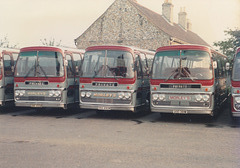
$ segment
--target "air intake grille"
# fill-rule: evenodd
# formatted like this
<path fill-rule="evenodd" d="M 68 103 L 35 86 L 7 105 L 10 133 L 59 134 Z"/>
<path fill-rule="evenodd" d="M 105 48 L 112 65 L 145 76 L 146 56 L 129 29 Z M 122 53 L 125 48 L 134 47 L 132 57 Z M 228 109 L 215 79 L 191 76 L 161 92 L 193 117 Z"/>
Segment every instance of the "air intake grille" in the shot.
<path fill-rule="evenodd" d="M 197 88 L 195 89 L 200 88 L 201 88 L 201 85 L 199 84 L 160 84 L 160 88 L 174 88 L 175 90 L 175 88 L 179 89 L 192 88 L 192 89 Z"/>

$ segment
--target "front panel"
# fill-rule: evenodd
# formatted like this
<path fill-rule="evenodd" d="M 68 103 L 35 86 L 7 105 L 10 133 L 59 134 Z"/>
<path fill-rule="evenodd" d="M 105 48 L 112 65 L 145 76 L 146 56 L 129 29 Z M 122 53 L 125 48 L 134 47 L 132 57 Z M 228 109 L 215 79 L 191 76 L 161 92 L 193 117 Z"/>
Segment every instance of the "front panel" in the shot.
<path fill-rule="evenodd" d="M 81 83 L 80 86 L 80 106 L 81 108 L 85 108 L 103 110 L 125 110 L 134 111 L 135 109 L 136 101 L 136 97 L 137 93 L 133 91 L 136 89 L 136 85 L 120 84 L 117 82 L 107 82 L 93 81 L 90 83 Z"/>
<path fill-rule="evenodd" d="M 27 79 L 23 81 L 25 82 L 15 82 L 15 90 L 14 88 L 15 96 L 15 102 L 16 106 L 35 107 L 60 107 L 64 108 L 66 103 L 66 84 L 64 83 L 52 83 L 47 80 L 31 80 Z"/>
<path fill-rule="evenodd" d="M 185 113 L 183 114 L 192 113 L 199 114 L 204 113 L 211 114 L 213 110 L 214 106 L 214 94 L 213 96 L 214 87 L 212 86 L 203 86 L 200 84 L 188 84 L 190 83 L 172 84 L 173 83 L 168 84 L 164 83 L 166 84 L 152 85 L 151 88 L 151 108 L 153 112 L 179 113 Z"/>

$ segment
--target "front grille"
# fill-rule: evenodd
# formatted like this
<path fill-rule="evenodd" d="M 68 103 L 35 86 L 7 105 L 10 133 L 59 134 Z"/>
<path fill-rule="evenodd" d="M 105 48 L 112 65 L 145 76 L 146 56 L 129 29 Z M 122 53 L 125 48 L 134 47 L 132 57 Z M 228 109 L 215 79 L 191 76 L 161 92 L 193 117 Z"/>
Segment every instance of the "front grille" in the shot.
<path fill-rule="evenodd" d="M 39 86 L 44 85 L 48 85 L 48 81 L 25 81 L 25 85 L 35 85 Z"/>
<path fill-rule="evenodd" d="M 131 102 L 131 100 L 127 100 L 113 99 L 97 98 L 81 98 L 81 101 L 84 103 L 94 103 L 109 104 L 130 104 Z"/>
<path fill-rule="evenodd" d="M 197 88 L 201 88 L 201 85 L 199 84 L 160 84 L 160 88 L 172 88 L 177 89 L 175 88 L 179 89 L 192 88 L 192 89 Z"/>
<path fill-rule="evenodd" d="M 189 102 L 189 106 L 196 107 L 209 107 L 210 105 L 210 103 L 208 102 Z"/>
<path fill-rule="evenodd" d="M 105 82 L 94 82 L 93 81 L 92 86 L 97 86 L 110 87 L 114 87 L 118 86 L 118 83 L 114 82 L 113 83 Z"/>
<path fill-rule="evenodd" d="M 168 106 L 181 107 L 185 106 L 186 107 L 209 107 L 210 105 L 210 103 L 208 102 L 189 102 L 173 101 L 153 101 L 153 105 L 158 106 Z"/>
<path fill-rule="evenodd" d="M 19 97 L 18 96 L 17 101 L 59 101 L 62 99 L 58 97 L 59 98 L 53 97 L 49 97 L 35 96 L 21 96 L 23 97 Z"/>

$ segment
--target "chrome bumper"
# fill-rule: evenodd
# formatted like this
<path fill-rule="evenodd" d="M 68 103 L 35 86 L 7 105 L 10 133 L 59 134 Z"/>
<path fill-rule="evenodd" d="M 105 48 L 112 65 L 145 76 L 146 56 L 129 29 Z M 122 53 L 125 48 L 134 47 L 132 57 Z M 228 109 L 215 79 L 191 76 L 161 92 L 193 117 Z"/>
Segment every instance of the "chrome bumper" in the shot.
<path fill-rule="evenodd" d="M 238 112 L 232 112 L 232 116 L 235 117 L 240 117 L 240 111 Z"/>
<path fill-rule="evenodd" d="M 179 114 L 207 114 L 211 115 L 213 114 L 213 110 L 209 108 L 206 109 L 202 108 L 201 109 L 199 108 L 193 109 L 195 108 L 188 108 L 184 107 L 180 108 L 182 107 L 174 108 L 169 108 L 171 107 L 165 108 L 151 107 L 151 111 L 154 112 L 166 113 Z"/>
<path fill-rule="evenodd" d="M 103 110 L 108 111 L 112 110 L 117 111 L 128 111 L 135 112 L 135 108 L 136 109 L 134 106 L 126 105 L 128 106 L 122 105 L 109 105 L 101 104 L 103 105 L 99 104 L 84 104 L 80 103 L 80 108 L 87 109 Z"/>
<path fill-rule="evenodd" d="M 66 108 L 66 104 L 59 102 L 53 102 L 55 103 L 51 102 L 19 102 L 15 101 L 15 106 L 22 107 L 31 107 L 36 108 L 49 107 L 64 108 Z"/>

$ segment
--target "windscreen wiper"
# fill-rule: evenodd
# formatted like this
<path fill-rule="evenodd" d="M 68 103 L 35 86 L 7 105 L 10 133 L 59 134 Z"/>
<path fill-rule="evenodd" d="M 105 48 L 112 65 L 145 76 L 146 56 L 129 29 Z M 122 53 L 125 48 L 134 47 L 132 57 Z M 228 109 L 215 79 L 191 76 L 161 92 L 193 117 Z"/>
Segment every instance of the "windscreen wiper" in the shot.
<path fill-rule="evenodd" d="M 39 65 L 38 66 L 41 70 L 46 78 L 48 78 L 47 74 L 46 73 L 43 68 Z"/>
<path fill-rule="evenodd" d="M 32 71 L 35 67 L 35 63 L 28 71 L 26 75 L 25 74 L 24 78 L 27 78 Z"/>
<path fill-rule="evenodd" d="M 181 69 L 187 74 L 187 78 L 188 76 L 194 83 L 195 80 L 194 79 L 188 71 L 184 68 Z M 186 75 L 181 72 L 180 73 L 184 75 Z"/>
<path fill-rule="evenodd" d="M 169 80 L 174 74 L 179 73 L 179 69 L 178 71 L 179 68 L 178 68 L 174 70 L 170 76 L 166 79 L 165 78 L 165 82 Z"/>
<path fill-rule="evenodd" d="M 116 76 L 116 72 L 112 72 L 112 71 L 108 65 L 106 65 L 107 68 L 111 73 L 113 75 L 114 79 L 118 80 L 118 78 L 123 78 L 123 76 Z M 111 77 L 110 75 L 109 77 Z"/>
<path fill-rule="evenodd" d="M 94 70 L 94 74 L 92 78 L 95 78 L 103 68 L 103 66 L 101 66 L 98 70 Z M 95 68 L 94 67 L 94 69 L 95 69 Z"/>
<path fill-rule="evenodd" d="M 165 78 L 165 82 L 169 80 L 175 73 L 177 75 L 175 75 L 177 78 L 178 74 L 181 78 L 181 74 L 183 76 L 189 77 L 194 83 L 195 80 L 194 79 L 188 71 L 184 68 L 178 68 L 176 69 L 175 69 L 171 75 L 166 79 Z M 187 74 L 184 74 L 185 72 Z M 183 72 L 184 70 L 184 73 Z"/>

